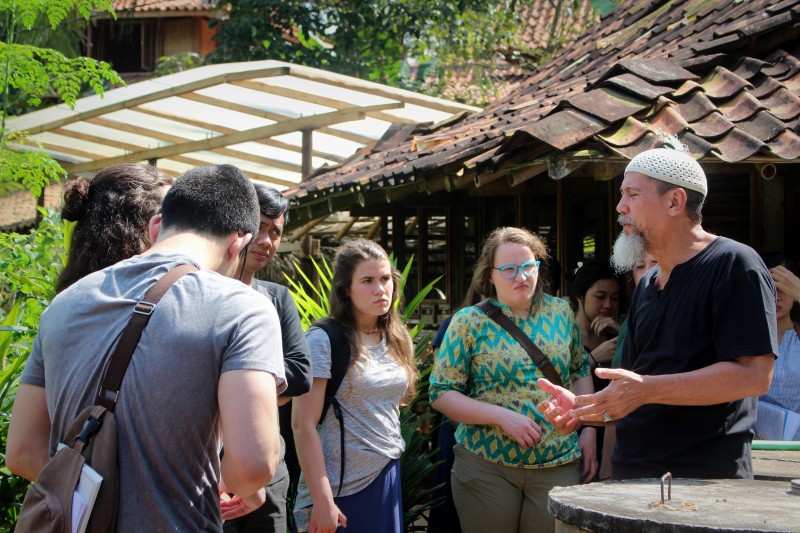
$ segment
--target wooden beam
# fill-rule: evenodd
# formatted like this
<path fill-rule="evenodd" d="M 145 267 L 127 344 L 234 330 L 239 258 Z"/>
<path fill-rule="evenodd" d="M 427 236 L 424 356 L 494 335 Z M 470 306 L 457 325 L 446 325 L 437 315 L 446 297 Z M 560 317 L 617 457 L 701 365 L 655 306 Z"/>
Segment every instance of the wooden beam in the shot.
<path fill-rule="evenodd" d="M 313 129 L 302 129 L 302 167 L 301 172 L 302 180 L 305 180 L 309 178 L 313 170 L 312 160 L 313 140 Z"/>
<path fill-rule="evenodd" d="M 241 113 L 276 122 L 280 122 L 294 118 L 289 115 L 285 115 L 259 109 L 223 99 L 200 94 L 195 92 L 181 95 L 181 98 L 217 107 L 224 109 Z"/>
<path fill-rule="evenodd" d="M 366 93 L 445 112 L 454 114 L 464 111 L 476 112 L 481 110 L 480 108 L 472 107 L 427 96 L 370 82 L 305 67 L 291 66 L 291 75 L 298 78 L 338 87 Z"/>
<path fill-rule="evenodd" d="M 288 120 L 293 120 L 291 117 L 257 109 L 247 106 L 228 102 L 223 100 L 194 93 L 191 97 L 188 94 L 183 96 L 197 101 L 244 113 L 261 118 L 282 122 Z M 325 127 L 320 127 L 319 131 L 364 145 L 377 140 L 370 137 L 358 134 Z M 389 104 L 379 104 L 375 106 L 368 106 L 373 111 L 379 111 L 383 109 L 390 109 L 402 107 L 402 103 L 396 102 Z"/>
<path fill-rule="evenodd" d="M 406 117 L 398 116 L 382 112 L 374 112 L 367 115 L 375 119 L 385 121 L 390 123 L 417 124 L 419 123 L 419 121 Z"/>
<path fill-rule="evenodd" d="M 366 107 L 358 110 L 345 110 L 310 116 L 233 133 L 196 141 L 184 142 L 116 157 L 84 163 L 69 165 L 65 170 L 75 173 L 89 171 L 115 164 L 154 158 L 164 158 L 179 154 L 213 149 L 249 141 L 255 139 L 283 134 L 308 128 L 317 128 L 327 124 L 334 124 L 358 119 L 363 117 Z"/>
<path fill-rule="evenodd" d="M 266 166 L 297 173 L 301 172 L 301 165 L 257 155 L 231 148 L 218 148 L 211 151 Z M 109 140 L 86 134 L 71 135 L 75 133 L 59 127 L 58 133 L 108 145 L 127 150 L 133 153 L 146 149 L 141 146 Z M 175 143 L 176 138 L 181 142 L 186 142 L 185 138 L 162 133 L 158 131 L 140 127 L 136 127 L 135 133 L 146 136 Z M 95 124 L 112 128 L 116 128 L 116 123 L 102 118 L 94 118 L 87 121 Z M 296 182 L 270 177 L 270 181 L 292 187 Z M 203 165 L 210 165 L 212 162 L 204 161 Z M 176 156 L 170 159 L 179 160 Z M 236 130 L 229 130 L 236 133 Z"/>
<path fill-rule="evenodd" d="M 363 145 L 367 145 L 378 140 L 377 139 L 356 133 L 335 129 L 328 127 L 321 127 L 316 130 L 318 131 Z"/>
<path fill-rule="evenodd" d="M 57 128 L 49 132 L 50 133 L 67 136 L 73 138 L 108 146 L 130 151 L 137 151 L 142 149 L 141 146 L 123 142 L 112 139 L 64 129 L 65 128 Z"/>
<path fill-rule="evenodd" d="M 327 97 L 322 95 L 270 84 L 250 79 L 234 82 L 231 84 L 264 93 L 302 101 L 335 109 L 343 109 L 357 107 L 357 105 L 340 100 Z M 399 108 L 404 106 L 401 102 L 395 102 Z"/>
<path fill-rule="evenodd" d="M 89 159 L 93 159 L 106 157 L 102 155 L 73 148 L 57 144 L 57 142 L 41 142 L 41 145 L 47 150 L 55 151 L 61 153 Z M 59 163 L 64 167 L 67 163 Z"/>
<path fill-rule="evenodd" d="M 309 232 L 320 223 L 326 219 L 327 219 L 328 215 L 327 214 L 312 220 L 308 222 L 294 233 L 290 236 L 289 241 L 294 241 L 299 240 Z"/>
<path fill-rule="evenodd" d="M 353 217 L 351 216 L 341 229 L 336 233 L 334 237 L 336 241 L 341 241 L 342 239 L 359 219 L 359 217 Z"/>
<path fill-rule="evenodd" d="M 290 187 L 296 185 L 295 182 L 279 178 L 266 174 L 246 169 L 240 169 L 247 177 L 272 184 L 282 186 Z M 195 166 L 210 166 L 216 164 L 201 158 L 180 155 L 170 157 L 169 160 Z"/>
<path fill-rule="evenodd" d="M 265 83 L 252 80 L 243 80 L 232 84 L 252 90 L 259 91 L 267 94 L 271 94 L 302 101 L 335 109 L 350 109 L 358 106 L 348 102 L 320 95 Z M 366 114 L 373 118 L 391 123 L 398 123 L 417 124 L 418 121 L 381 112 L 373 112 Z M 394 100 L 394 108 L 403 108 L 405 103 Z"/>
<path fill-rule="evenodd" d="M 116 130 L 120 130 L 177 144 L 183 143 L 187 141 L 187 137 L 178 136 L 147 128 L 123 122 L 122 121 L 99 117 L 86 119 L 86 122 L 93 124 L 110 128 Z"/>
<path fill-rule="evenodd" d="M 286 75 L 290 74 L 290 66 L 275 66 L 240 72 L 228 72 L 179 85 L 171 86 L 161 90 L 155 90 L 138 97 L 123 100 L 111 101 L 103 105 L 66 117 L 39 125 L 26 128 L 26 132 L 31 135 L 59 127 L 123 109 L 128 109 L 149 102 L 198 90 L 225 83 L 229 83 L 243 79 L 268 77 Z M 129 88 L 121 88 L 114 91 L 125 91 Z M 163 78 L 158 81 L 163 85 Z"/>
<path fill-rule="evenodd" d="M 508 183 L 510 187 L 515 187 L 542 173 L 548 169 L 548 165 L 544 163 L 540 163 L 521 168 L 513 169 L 508 175 Z"/>
<path fill-rule="evenodd" d="M 147 114 L 168 120 L 175 121 L 222 134 L 228 134 L 242 131 L 188 117 L 159 111 L 143 107 L 137 107 L 135 111 Z M 274 139 L 263 139 L 250 141 L 267 146 L 278 148 L 297 153 L 302 153 L 302 147 L 294 144 Z M 341 155 L 314 149 L 312 154 L 317 157 L 337 162 L 342 162 L 348 158 Z"/>
<path fill-rule="evenodd" d="M 297 90 L 252 80 L 241 80 L 231 84 L 266 93 L 303 101 L 336 109 L 346 109 L 357 107 L 357 105 L 341 100 L 331 98 L 317 94 Z M 372 112 L 366 114 L 373 118 L 391 123 L 400 123 L 417 124 L 418 121 L 381 112 Z M 394 109 L 405 108 L 405 104 L 395 98 L 391 98 L 394 102 Z M 372 93 L 362 89 L 360 92 Z M 380 96 L 382 99 L 387 97 Z"/>
<path fill-rule="evenodd" d="M 373 239 L 376 233 L 377 233 L 381 226 L 381 217 L 377 217 L 377 218 L 370 228 L 366 234 L 365 238 L 371 240 Z"/>
<path fill-rule="evenodd" d="M 301 171 L 301 165 L 268 157 L 257 155 L 231 148 L 217 148 L 211 151 L 222 154 L 259 164 L 264 166 L 277 168 L 283 170 L 300 173 Z"/>

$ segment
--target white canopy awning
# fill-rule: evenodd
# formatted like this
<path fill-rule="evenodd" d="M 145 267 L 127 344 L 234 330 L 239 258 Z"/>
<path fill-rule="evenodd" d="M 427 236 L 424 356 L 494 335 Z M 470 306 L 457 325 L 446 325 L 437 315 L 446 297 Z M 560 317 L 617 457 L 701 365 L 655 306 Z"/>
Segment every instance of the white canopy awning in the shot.
<path fill-rule="evenodd" d="M 63 104 L 7 119 L 7 131 L 25 131 L 40 143 L 70 174 L 92 174 L 106 166 L 126 162 L 143 162 L 155 160 L 158 168 L 176 176 L 194 166 L 227 163 L 236 165 L 252 178 L 283 189 L 294 185 L 314 169 L 342 162 L 361 148 L 381 137 L 392 123 L 439 122 L 464 111 L 475 112 L 477 108 L 320 70 L 276 61 L 259 61 L 205 66 L 108 91 L 101 97 L 97 95 L 79 99 L 73 110 Z"/>

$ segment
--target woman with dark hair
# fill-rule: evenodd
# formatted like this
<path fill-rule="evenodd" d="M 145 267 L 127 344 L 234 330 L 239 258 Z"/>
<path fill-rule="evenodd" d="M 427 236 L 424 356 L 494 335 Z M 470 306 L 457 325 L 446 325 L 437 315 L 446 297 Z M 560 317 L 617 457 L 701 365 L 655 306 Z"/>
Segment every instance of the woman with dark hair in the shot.
<path fill-rule="evenodd" d="M 299 531 L 331 533 L 341 526 L 354 533 L 399 533 L 403 529 L 399 458 L 405 446 L 400 430 L 399 406 L 413 398 L 417 379 L 412 342 L 398 311 L 400 272 L 393 266 L 384 250 L 372 241 L 360 239 L 343 244 L 336 253 L 330 298 L 331 316 L 344 332 L 352 354 L 349 366 L 336 395 L 342 415 L 343 432 L 332 409 L 328 409 L 322 423 L 318 426 L 324 403 L 327 381 L 332 378 L 332 340 L 323 329 L 312 327 L 307 333 L 312 355 L 314 380 L 311 392 L 294 400 L 292 423 L 302 474 L 294 512 Z M 343 454 L 347 457 L 343 475 L 339 472 Z"/>
<path fill-rule="evenodd" d="M 617 319 L 621 288 L 621 283 L 614 270 L 608 265 L 592 259 L 584 263 L 575 273 L 570 286 L 570 300 L 575 314 L 583 345 L 589 355 L 592 369 L 609 366 L 613 359 L 621 326 Z M 603 461 L 603 447 L 605 427 L 596 427 L 597 437 L 597 458 L 601 465 Z M 609 380 L 599 378 L 592 371 L 592 379 L 595 392 L 608 386 Z M 586 481 L 597 481 L 600 476 L 594 476 Z"/>
<path fill-rule="evenodd" d="M 620 281 L 615 272 L 610 266 L 594 260 L 585 263 L 577 269 L 571 283 L 570 299 L 581 334 L 581 340 L 589 353 L 593 368 L 600 366 L 607 366 L 612 361 L 621 324 L 617 321 L 621 289 Z M 595 382 L 596 390 L 599 383 Z"/>
<path fill-rule="evenodd" d="M 760 398 L 761 400 L 800 414 L 800 326 L 797 322 L 800 308 L 800 272 L 795 262 L 781 253 L 773 252 L 762 255 L 765 265 L 769 268 L 777 290 L 776 313 L 778 324 L 778 333 L 780 341 L 778 356 L 775 362 L 772 382 L 768 393 Z M 800 440 L 800 430 L 798 430 L 792 440 Z"/>
<path fill-rule="evenodd" d="M 537 410 L 536 406 L 550 397 L 536 384 L 545 374 L 523 347 L 508 331 L 476 306 L 469 306 L 455 314 L 448 328 L 431 374 L 429 395 L 434 408 L 460 423 L 456 432 L 455 460 L 451 475 L 453 495 L 463 531 L 509 533 L 523 531 L 549 532 L 554 530 L 554 520 L 547 510 L 547 494 L 552 487 L 578 484 L 580 471 L 579 462 L 583 453 L 583 473 L 591 478 L 596 471 L 594 428 L 586 428 L 580 437 L 556 432 Z M 536 345 L 550 361 L 564 384 L 576 391 L 592 391 L 588 356 L 582 346 L 574 316 L 566 302 L 544 293 L 538 278 L 540 265 L 547 257 L 546 246 L 538 236 L 522 228 L 505 227 L 494 230 L 484 244 L 473 275 L 472 288 L 488 299 Z"/>
<path fill-rule="evenodd" d="M 291 429 L 291 407 L 288 403 L 291 398 L 307 393 L 311 386 L 311 370 L 309 349 L 294 300 L 287 288 L 279 284 L 255 279 L 255 274 L 272 261 L 279 247 L 288 219 L 288 201 L 278 190 L 257 181 L 254 185 L 260 208 L 260 222 L 259 231 L 250 244 L 242 271 L 241 281 L 262 294 L 273 303 L 280 319 L 284 365 L 287 387 L 278 399 L 282 447 L 281 461 L 276 472 L 266 490 L 266 501 L 261 507 L 240 518 L 226 519 L 223 528 L 225 533 L 285 533 L 289 519 L 287 509 L 287 497 L 293 490 L 299 471 Z M 237 502 L 230 503 L 222 502 L 223 518 L 227 518 L 225 511 L 229 506 L 235 506 Z"/>
<path fill-rule="evenodd" d="M 162 200 L 174 179 L 152 166 L 133 164 L 120 164 L 103 169 L 92 178 L 80 177 L 67 181 L 64 186 L 64 205 L 61 216 L 65 220 L 77 222 L 73 230 L 68 260 L 56 284 L 56 292 L 59 293 L 86 275 L 143 252 L 151 246 L 149 228 L 149 220 L 160 211 Z"/>

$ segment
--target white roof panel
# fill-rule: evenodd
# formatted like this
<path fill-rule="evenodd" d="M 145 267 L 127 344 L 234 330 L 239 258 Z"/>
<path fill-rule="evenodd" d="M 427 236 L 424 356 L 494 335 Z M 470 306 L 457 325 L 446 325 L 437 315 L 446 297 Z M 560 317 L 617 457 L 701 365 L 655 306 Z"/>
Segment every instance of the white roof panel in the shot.
<path fill-rule="evenodd" d="M 439 121 L 463 111 L 476 112 L 476 108 L 321 70 L 274 61 L 259 61 L 205 66 L 108 91 L 102 97 L 95 95 L 80 99 L 72 111 L 63 104 L 7 119 L 7 131 L 23 130 L 45 144 L 48 151 L 71 173 L 92 173 L 112 164 L 156 160 L 159 167 L 173 174 L 178 174 L 197 164 L 231 163 L 255 178 L 282 188 L 301 182 L 303 169 L 338 164 L 369 143 L 382 137 L 393 122 L 411 123 Z M 303 164 L 303 136 L 301 131 L 312 131 L 310 160 Z"/>

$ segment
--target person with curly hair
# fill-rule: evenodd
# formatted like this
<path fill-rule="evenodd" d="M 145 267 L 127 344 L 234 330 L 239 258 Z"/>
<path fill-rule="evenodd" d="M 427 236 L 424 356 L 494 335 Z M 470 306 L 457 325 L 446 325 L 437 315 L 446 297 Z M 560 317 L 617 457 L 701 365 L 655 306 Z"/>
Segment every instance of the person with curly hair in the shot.
<path fill-rule="evenodd" d="M 103 169 L 92 178 L 80 177 L 67 181 L 64 186 L 64 205 L 61 216 L 64 220 L 76 222 L 72 234 L 68 260 L 56 283 L 56 293 L 60 293 L 78 280 L 89 274 L 146 251 L 152 245 L 148 225 L 151 217 L 160 211 L 163 198 L 174 180 L 155 167 L 136 164 L 120 164 Z"/>

